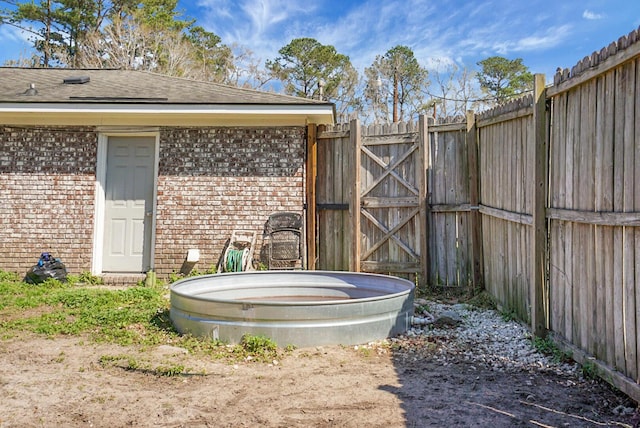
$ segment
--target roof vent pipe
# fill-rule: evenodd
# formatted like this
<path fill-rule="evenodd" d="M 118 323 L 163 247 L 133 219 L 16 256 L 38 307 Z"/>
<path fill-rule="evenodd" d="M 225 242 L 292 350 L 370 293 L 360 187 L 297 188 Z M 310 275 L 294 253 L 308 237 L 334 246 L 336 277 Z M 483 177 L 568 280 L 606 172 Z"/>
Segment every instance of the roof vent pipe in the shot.
<path fill-rule="evenodd" d="M 29 88 L 24 93 L 24 95 L 29 96 L 34 96 L 38 94 L 38 92 L 35 87 L 35 83 L 30 83 Z"/>

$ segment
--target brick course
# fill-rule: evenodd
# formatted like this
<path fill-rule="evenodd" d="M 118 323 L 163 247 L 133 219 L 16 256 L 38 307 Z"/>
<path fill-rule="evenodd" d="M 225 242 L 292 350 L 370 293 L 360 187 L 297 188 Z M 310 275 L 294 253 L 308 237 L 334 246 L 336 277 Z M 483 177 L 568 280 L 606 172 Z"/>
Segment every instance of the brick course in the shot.
<path fill-rule="evenodd" d="M 203 270 L 216 263 L 233 229 L 248 229 L 257 231 L 259 240 L 254 257 L 259 258 L 263 227 L 269 214 L 276 211 L 302 211 L 305 202 L 304 183 L 305 129 L 301 127 L 267 128 L 164 128 L 160 130 L 160 158 L 158 184 L 155 253 L 155 268 L 160 276 L 179 270 L 189 248 L 200 248 L 201 259 L 196 268 Z M 22 273 L 35 263 L 41 251 L 48 251 L 62 259 L 71 274 L 91 270 L 96 157 L 98 133 L 92 127 L 40 127 L 36 128 L 0 127 L 0 269 Z"/>

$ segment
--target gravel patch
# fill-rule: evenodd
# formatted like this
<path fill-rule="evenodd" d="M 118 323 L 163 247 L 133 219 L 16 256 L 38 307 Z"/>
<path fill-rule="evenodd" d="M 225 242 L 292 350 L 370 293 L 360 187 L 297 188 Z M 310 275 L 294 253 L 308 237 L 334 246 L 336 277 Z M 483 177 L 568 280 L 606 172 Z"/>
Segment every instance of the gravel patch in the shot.
<path fill-rule="evenodd" d="M 462 361 L 483 365 L 497 371 L 549 371 L 557 374 L 572 375 L 579 375 L 579 365 L 573 362 L 559 361 L 538 351 L 533 345 L 531 335 L 527 328 L 518 322 L 505 319 L 494 310 L 480 309 L 466 304 L 456 304 L 452 305 L 416 299 L 416 313 L 413 326 L 405 335 L 391 340 L 397 344 L 406 344 L 407 340 L 414 342 L 413 350 L 417 352 L 420 345 L 432 350 L 431 357 L 445 365 L 449 360 Z M 428 311 L 421 310 L 428 307 Z"/>

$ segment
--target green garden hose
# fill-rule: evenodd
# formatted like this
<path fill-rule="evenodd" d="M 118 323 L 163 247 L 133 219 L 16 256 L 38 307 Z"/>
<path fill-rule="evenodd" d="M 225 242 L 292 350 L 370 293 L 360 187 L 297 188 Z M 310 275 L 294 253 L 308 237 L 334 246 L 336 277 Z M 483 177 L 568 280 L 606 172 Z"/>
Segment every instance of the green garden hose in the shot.
<path fill-rule="evenodd" d="M 241 272 L 243 269 L 243 258 L 244 250 L 229 249 L 227 256 L 227 262 L 225 268 L 225 272 Z"/>

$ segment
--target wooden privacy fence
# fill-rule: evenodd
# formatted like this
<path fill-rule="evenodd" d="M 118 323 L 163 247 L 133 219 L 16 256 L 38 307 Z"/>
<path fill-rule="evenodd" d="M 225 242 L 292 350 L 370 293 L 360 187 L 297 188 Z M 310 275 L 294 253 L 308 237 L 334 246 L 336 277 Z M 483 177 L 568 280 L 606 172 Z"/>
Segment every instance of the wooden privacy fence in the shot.
<path fill-rule="evenodd" d="M 597 365 L 604 377 L 640 402 L 640 120 L 640 46 L 637 30 L 606 48 L 586 58 L 572 69 L 557 74 L 553 86 L 544 89 L 543 76 L 537 76 L 533 95 L 475 116 L 480 186 L 479 209 L 482 219 L 483 278 L 487 289 L 506 309 L 531 322 L 532 330 L 539 335 L 550 330 L 556 339 L 572 350 L 577 360 L 588 359 Z"/>
<path fill-rule="evenodd" d="M 611 383 L 640 402 L 640 98 L 640 42 L 637 30 L 580 62 L 571 70 L 558 73 L 552 86 L 545 87 L 544 75 L 536 75 L 533 94 L 478 115 L 469 112 L 465 123 L 429 124 L 422 117 L 419 124 L 361 128 L 358 122 L 319 130 L 313 137 L 317 145 L 316 193 L 318 250 L 316 268 L 381 272 L 408 277 L 417 274 L 432 285 L 450 287 L 484 286 L 506 310 L 529 322 L 536 336 L 550 332 L 580 360 L 588 358 Z"/>
<path fill-rule="evenodd" d="M 566 70 L 556 75 L 554 85 L 546 90 L 551 112 L 549 198 L 547 213 L 549 221 L 549 252 L 550 328 L 557 336 L 617 371 L 625 374 L 630 381 L 635 399 L 639 401 L 638 384 L 640 380 L 640 105 L 640 46 L 638 30 L 583 60 L 570 72 Z"/>
<path fill-rule="evenodd" d="M 317 251 L 310 266 L 318 269 L 363 271 L 392 274 L 425 282 L 442 287 L 467 289 L 473 285 L 482 283 L 479 218 L 477 210 L 478 180 L 475 141 L 465 122 L 433 124 L 422 118 L 418 125 L 401 123 L 393 125 L 361 127 L 358 121 L 328 127 L 322 125 L 314 135 L 314 166 L 310 168 L 316 172 L 315 192 L 312 196 L 316 220 Z"/>

